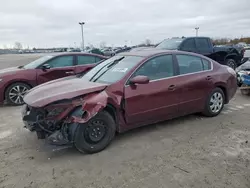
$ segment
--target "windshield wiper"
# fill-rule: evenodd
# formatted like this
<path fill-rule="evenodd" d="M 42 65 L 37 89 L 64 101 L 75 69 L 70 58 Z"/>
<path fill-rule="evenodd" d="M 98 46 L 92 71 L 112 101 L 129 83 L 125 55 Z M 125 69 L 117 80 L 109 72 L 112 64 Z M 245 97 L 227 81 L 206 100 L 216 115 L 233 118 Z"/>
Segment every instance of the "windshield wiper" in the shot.
<path fill-rule="evenodd" d="M 93 82 L 95 82 L 104 74 L 112 67 L 120 62 L 124 57 L 122 57 L 122 58 L 114 60 L 111 64 L 107 64 L 109 65 L 107 66 L 105 71 L 98 76 Z"/>
<path fill-rule="evenodd" d="M 19 69 L 23 68 L 25 66 L 21 65 L 23 66 L 18 66 Z"/>
<path fill-rule="evenodd" d="M 108 69 L 113 66 L 115 65 L 123 59 L 125 57 L 122 57 L 122 58 L 114 60 L 112 63 L 107 66 L 107 70 Z"/>
<path fill-rule="evenodd" d="M 105 68 L 107 69 L 98 77 L 98 78 L 94 80 L 94 82 L 108 70 L 108 69 L 116 64 L 124 58 L 125 57 L 120 57 L 122 58 L 117 59 L 103 67 L 98 71 L 97 71 L 96 75 L 95 73 L 94 76 L 88 81 L 92 81 L 98 74 L 99 73 Z"/>

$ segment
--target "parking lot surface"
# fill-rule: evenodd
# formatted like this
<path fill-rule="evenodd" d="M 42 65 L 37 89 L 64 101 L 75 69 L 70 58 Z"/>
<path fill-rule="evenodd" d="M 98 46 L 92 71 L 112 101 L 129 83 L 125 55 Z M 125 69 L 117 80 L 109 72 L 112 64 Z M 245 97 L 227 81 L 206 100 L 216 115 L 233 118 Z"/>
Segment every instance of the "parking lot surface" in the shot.
<path fill-rule="evenodd" d="M 192 115 L 141 128 L 118 135 L 111 145 L 105 150 L 99 153 L 91 155 L 85 155 L 78 152 L 74 148 L 55 151 L 44 149 L 42 141 L 36 139 L 36 135 L 23 128 L 20 112 L 21 107 L 14 107 L 4 106 L 0 107 L 0 187 L 42 187 L 46 188 L 51 187 L 117 187 L 121 188 L 125 187 L 162 188 L 188 187 L 199 188 L 207 187 L 250 188 L 250 97 L 242 96 L 238 91 L 235 98 L 226 106 L 221 114 L 214 118 L 206 118 L 200 115 Z M 42 54 L 0 55 L 0 68 L 26 64 Z"/>

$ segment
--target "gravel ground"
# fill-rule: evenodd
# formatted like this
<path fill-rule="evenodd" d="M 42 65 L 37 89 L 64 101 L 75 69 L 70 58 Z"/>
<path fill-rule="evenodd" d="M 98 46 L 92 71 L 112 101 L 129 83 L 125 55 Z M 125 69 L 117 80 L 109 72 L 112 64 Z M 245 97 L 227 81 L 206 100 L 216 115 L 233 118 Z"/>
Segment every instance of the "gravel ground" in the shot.
<path fill-rule="evenodd" d="M 250 115 L 250 98 L 242 95 L 238 92 L 233 100 L 226 106 L 221 115 L 214 118 L 207 118 L 197 115 L 188 116 L 141 128 L 119 135 L 107 149 L 94 155 L 82 155 L 73 148 L 58 151 L 44 150 L 42 141 L 37 140 L 36 135 L 23 128 L 20 115 L 20 107 L 0 107 L 0 187 L 33 187 L 82 187 L 86 188 L 95 187 L 133 188 L 137 187 L 150 188 L 154 187 L 161 188 L 189 187 L 198 188 L 208 187 L 223 188 L 250 188 Z M 0 56 L 0 68 L 23 64 L 27 60 L 35 59 L 36 54 L 28 55 Z"/>

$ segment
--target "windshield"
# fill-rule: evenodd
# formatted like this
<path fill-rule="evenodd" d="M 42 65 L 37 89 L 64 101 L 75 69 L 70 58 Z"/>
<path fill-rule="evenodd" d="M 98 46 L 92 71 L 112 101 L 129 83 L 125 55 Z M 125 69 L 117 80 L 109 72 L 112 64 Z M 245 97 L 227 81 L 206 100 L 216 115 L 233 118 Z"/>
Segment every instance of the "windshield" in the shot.
<path fill-rule="evenodd" d="M 158 45 L 156 47 L 157 49 L 161 49 L 172 50 L 178 49 L 178 47 L 183 40 L 184 39 L 179 38 L 177 39 L 166 39 Z"/>
<path fill-rule="evenodd" d="M 128 71 L 129 71 L 143 59 L 143 57 L 133 56 L 121 56 L 117 55 L 105 61 L 104 61 L 96 66 L 84 75 L 82 78 L 86 79 L 90 81 L 102 83 L 113 83 L 118 81 L 123 78 Z"/>
<path fill-rule="evenodd" d="M 53 57 L 52 55 L 50 56 L 44 56 L 28 64 L 23 67 L 25 69 L 34 69 L 38 67 L 40 65 Z"/>

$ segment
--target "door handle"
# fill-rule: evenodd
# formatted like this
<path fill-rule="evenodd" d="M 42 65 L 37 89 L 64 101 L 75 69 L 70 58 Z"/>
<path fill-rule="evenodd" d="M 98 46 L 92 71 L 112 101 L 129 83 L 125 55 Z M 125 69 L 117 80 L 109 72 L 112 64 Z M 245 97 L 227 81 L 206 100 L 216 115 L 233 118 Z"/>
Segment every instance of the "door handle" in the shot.
<path fill-rule="evenodd" d="M 212 77 L 211 76 L 207 76 L 206 79 L 208 81 L 212 80 Z"/>
<path fill-rule="evenodd" d="M 74 74 L 74 71 L 67 71 L 69 72 L 65 72 L 65 74 Z"/>
<path fill-rule="evenodd" d="M 176 86 L 174 85 L 170 85 L 168 88 L 168 90 L 172 91 L 175 90 Z"/>

